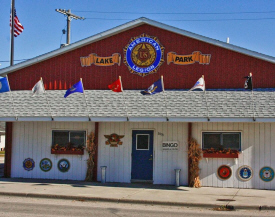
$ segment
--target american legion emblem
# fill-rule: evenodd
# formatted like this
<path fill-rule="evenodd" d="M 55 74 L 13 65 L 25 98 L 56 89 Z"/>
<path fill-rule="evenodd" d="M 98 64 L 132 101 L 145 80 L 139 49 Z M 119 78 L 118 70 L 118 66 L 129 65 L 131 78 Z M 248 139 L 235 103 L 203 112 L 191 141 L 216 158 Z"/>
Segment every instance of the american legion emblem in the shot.
<path fill-rule="evenodd" d="M 274 176 L 274 170 L 270 167 L 266 167 L 268 166 L 264 167 L 260 170 L 259 175 L 262 180 L 266 182 L 269 182 L 273 180 Z"/>
<path fill-rule="evenodd" d="M 163 55 L 164 57 L 164 47 L 160 43 L 157 37 L 153 37 L 146 34 L 141 35 L 136 37 L 131 38 L 130 42 L 125 46 L 124 51 L 124 62 L 127 67 L 131 73 L 139 75 L 143 77 L 152 73 L 156 73 L 159 67 L 163 64 L 164 60 Z"/>
<path fill-rule="evenodd" d="M 28 171 L 34 170 L 32 169 L 35 167 L 35 163 L 33 159 L 32 158 L 28 158 L 24 160 L 23 163 L 23 168 Z"/>

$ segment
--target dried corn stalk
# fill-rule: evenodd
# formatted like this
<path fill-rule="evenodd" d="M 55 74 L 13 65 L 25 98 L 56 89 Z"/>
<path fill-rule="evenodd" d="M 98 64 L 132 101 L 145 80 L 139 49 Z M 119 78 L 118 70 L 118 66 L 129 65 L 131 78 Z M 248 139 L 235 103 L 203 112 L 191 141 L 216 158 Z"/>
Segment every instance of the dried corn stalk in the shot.
<path fill-rule="evenodd" d="M 199 170 L 200 172 L 199 166 L 199 162 L 202 158 L 201 153 L 202 155 L 202 151 L 200 147 L 200 146 L 195 139 L 191 138 L 189 142 L 188 159 L 189 157 L 190 165 L 189 171 L 190 175 L 190 182 L 189 186 L 192 187 L 197 187 L 195 188 L 201 187 L 201 185 L 199 177 Z"/>
<path fill-rule="evenodd" d="M 94 163 L 94 159 L 96 151 L 96 146 L 94 142 L 95 136 L 93 132 L 92 131 L 88 137 L 87 142 L 87 147 L 86 149 L 89 155 L 89 157 L 87 161 L 87 169 L 85 181 L 93 181 L 93 173 Z"/>

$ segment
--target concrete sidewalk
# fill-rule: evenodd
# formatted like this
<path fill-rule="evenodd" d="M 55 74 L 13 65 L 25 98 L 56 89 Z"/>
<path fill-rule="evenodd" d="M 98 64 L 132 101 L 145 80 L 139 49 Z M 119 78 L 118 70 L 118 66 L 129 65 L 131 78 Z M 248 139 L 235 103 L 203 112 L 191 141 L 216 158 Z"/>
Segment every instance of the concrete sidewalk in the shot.
<path fill-rule="evenodd" d="M 194 207 L 199 207 L 214 208 L 223 206 L 224 207 L 239 209 L 264 209 L 275 210 L 275 191 L 265 190 L 244 189 L 224 188 L 219 188 L 205 187 L 199 188 L 179 187 L 162 185 L 136 184 L 106 183 L 105 184 L 94 182 L 93 183 L 74 181 L 45 180 L 23 179 L 12 179 L 0 178 L 0 195 L 35 197 L 48 198 L 54 198 L 76 200 L 89 200 L 110 202 L 133 203 L 171 205 Z"/>

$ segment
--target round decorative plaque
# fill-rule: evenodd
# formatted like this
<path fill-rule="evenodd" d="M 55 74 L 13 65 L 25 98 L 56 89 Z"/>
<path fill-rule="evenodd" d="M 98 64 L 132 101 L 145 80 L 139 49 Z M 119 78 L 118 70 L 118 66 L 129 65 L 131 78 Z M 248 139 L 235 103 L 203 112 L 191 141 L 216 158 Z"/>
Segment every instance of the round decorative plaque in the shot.
<path fill-rule="evenodd" d="M 40 162 L 39 166 L 40 164 L 40 169 L 45 172 L 47 172 L 51 170 L 52 166 L 52 161 L 51 160 L 47 158 L 43 158 Z"/>
<path fill-rule="evenodd" d="M 23 163 L 23 168 L 28 171 L 34 170 L 32 169 L 35 167 L 35 163 L 33 159 L 29 158 L 28 158 L 24 160 Z"/>
<path fill-rule="evenodd" d="M 60 160 L 59 160 L 57 165 L 60 172 L 67 172 L 70 168 L 70 164 L 68 160 L 66 159 L 62 159 Z"/>
<path fill-rule="evenodd" d="M 273 180 L 274 176 L 274 170 L 270 167 L 266 166 L 264 167 L 260 170 L 259 175 L 262 180 L 266 182 L 269 182 Z"/>
<path fill-rule="evenodd" d="M 253 176 L 253 172 L 252 168 L 246 165 L 239 167 L 239 168 L 237 172 L 239 179 L 243 180 L 241 181 L 246 181 L 250 180 Z"/>
<path fill-rule="evenodd" d="M 226 180 L 230 178 L 232 174 L 232 171 L 230 167 L 226 165 L 223 165 L 219 167 L 217 171 L 218 177 L 224 180 Z"/>

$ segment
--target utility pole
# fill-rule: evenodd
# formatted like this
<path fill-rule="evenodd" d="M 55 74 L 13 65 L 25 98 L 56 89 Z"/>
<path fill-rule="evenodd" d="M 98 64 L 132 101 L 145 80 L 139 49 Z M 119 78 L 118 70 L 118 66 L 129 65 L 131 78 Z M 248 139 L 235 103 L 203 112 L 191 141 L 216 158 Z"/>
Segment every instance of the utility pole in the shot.
<path fill-rule="evenodd" d="M 67 42 L 65 43 L 70 44 L 70 25 L 71 19 L 76 19 L 76 20 L 80 19 L 82 20 L 86 19 L 84 17 L 80 17 L 74 14 L 72 14 L 70 8 L 69 10 L 61 9 L 56 9 L 56 11 L 67 16 Z"/>

